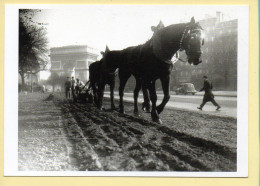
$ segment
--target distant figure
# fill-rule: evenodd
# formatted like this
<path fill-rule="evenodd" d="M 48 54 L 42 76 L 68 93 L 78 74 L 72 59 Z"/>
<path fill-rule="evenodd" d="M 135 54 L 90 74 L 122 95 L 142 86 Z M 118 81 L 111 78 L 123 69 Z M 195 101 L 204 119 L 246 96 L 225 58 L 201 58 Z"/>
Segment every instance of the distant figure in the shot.
<path fill-rule="evenodd" d="M 84 87 L 84 83 L 81 81 L 80 80 L 78 77 L 76 80 L 76 85 L 75 89 L 76 91 L 76 95 L 80 95 L 78 94 L 80 93 L 82 88 Z"/>
<path fill-rule="evenodd" d="M 76 82 L 74 78 L 75 77 L 71 77 L 71 89 L 73 100 L 75 97 L 75 90 Z"/>
<path fill-rule="evenodd" d="M 45 85 L 42 85 L 42 93 L 45 93 L 46 90 Z"/>
<path fill-rule="evenodd" d="M 67 79 L 65 83 L 65 93 L 66 99 L 70 98 L 70 93 L 71 89 L 72 85 L 71 87 L 71 82 L 69 77 L 67 77 Z"/>
<path fill-rule="evenodd" d="M 204 84 L 203 88 L 199 91 L 203 91 L 204 89 L 205 93 L 203 99 L 203 101 L 201 105 L 199 106 L 201 107 L 196 107 L 201 110 L 202 110 L 203 106 L 208 102 L 210 101 L 218 108 L 215 110 L 219 110 L 221 108 L 218 104 L 214 99 L 214 96 L 211 90 L 212 90 L 213 87 L 212 82 L 211 84 L 208 80 L 208 77 L 207 76 L 203 76 L 204 80 Z"/>

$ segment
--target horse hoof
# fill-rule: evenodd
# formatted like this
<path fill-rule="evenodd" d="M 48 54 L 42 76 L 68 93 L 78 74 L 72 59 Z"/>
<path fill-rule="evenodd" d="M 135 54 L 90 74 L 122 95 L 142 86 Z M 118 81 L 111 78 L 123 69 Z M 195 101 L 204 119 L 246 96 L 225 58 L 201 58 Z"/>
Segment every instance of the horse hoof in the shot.
<path fill-rule="evenodd" d="M 164 124 L 163 123 L 161 119 L 153 119 L 153 122 L 160 124 Z"/>
<path fill-rule="evenodd" d="M 139 112 L 134 112 L 134 116 L 139 117 L 140 117 L 140 116 Z"/>

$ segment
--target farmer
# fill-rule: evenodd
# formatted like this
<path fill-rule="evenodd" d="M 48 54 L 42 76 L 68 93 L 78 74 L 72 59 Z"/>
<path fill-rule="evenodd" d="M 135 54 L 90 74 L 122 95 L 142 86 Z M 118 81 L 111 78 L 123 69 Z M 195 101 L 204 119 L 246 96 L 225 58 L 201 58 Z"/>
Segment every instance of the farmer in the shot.
<path fill-rule="evenodd" d="M 202 89 L 199 91 L 203 91 L 204 89 L 205 93 L 203 99 L 203 101 L 201 105 L 199 106 L 201 107 L 196 107 L 201 110 L 202 110 L 203 106 L 209 101 L 210 101 L 218 108 L 215 110 L 219 110 L 221 108 L 218 104 L 214 99 L 214 96 L 211 90 L 212 90 L 213 86 L 211 85 L 213 84 L 208 81 L 208 77 L 207 76 L 203 76 L 204 80 L 204 85 Z"/>
<path fill-rule="evenodd" d="M 73 100 L 75 97 L 75 90 L 76 82 L 74 78 L 75 77 L 71 77 L 71 89 Z"/>
<path fill-rule="evenodd" d="M 76 86 L 75 85 L 76 95 L 80 95 L 78 94 L 80 93 L 82 88 L 84 87 L 84 83 L 81 81 L 80 80 L 78 77 L 76 80 L 76 84 L 75 82 Z"/>
<path fill-rule="evenodd" d="M 42 93 L 45 93 L 46 89 L 45 85 L 42 85 Z"/>
<path fill-rule="evenodd" d="M 65 83 L 65 93 L 66 99 L 70 98 L 71 84 L 70 77 L 67 77 L 67 79 Z"/>

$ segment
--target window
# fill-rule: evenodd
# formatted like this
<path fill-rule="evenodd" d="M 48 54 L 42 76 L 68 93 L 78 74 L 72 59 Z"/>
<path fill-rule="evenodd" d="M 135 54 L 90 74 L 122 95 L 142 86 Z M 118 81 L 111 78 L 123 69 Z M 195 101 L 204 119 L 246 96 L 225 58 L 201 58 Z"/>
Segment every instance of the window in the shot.
<path fill-rule="evenodd" d="M 61 62 L 59 61 L 53 61 L 51 64 L 51 66 L 52 70 L 56 70 L 61 69 Z"/>

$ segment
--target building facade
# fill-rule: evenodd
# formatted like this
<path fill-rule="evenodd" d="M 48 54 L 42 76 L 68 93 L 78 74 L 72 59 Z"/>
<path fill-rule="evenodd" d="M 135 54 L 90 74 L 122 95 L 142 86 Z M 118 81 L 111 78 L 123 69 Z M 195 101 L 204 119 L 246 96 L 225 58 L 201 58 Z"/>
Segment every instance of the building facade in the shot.
<path fill-rule="evenodd" d="M 50 52 L 51 68 L 51 73 L 54 74 L 54 73 L 61 77 L 66 77 L 66 76 L 78 78 L 83 82 L 87 82 L 89 78 L 89 65 L 93 62 L 97 61 L 98 56 L 99 54 L 98 50 L 97 50 L 86 45 L 69 45 L 71 46 L 67 46 L 51 48 Z"/>
<path fill-rule="evenodd" d="M 237 31 L 238 23 L 237 19 L 226 21 L 223 20 L 223 14 L 220 12 L 216 12 L 216 17 L 212 17 L 199 21 L 200 24 L 204 30 L 205 36 L 205 43 L 202 49 L 202 63 L 196 66 L 193 66 L 187 63 L 184 63 L 180 61 L 174 64 L 173 71 L 171 75 L 172 83 L 176 85 L 171 86 L 173 90 L 179 83 L 189 82 L 194 83 L 197 90 L 201 88 L 203 84 L 202 76 L 207 75 L 212 82 L 214 86 L 214 90 L 230 90 L 237 91 Z M 183 60 L 185 58 L 186 54 L 183 53 L 180 55 Z"/>
<path fill-rule="evenodd" d="M 202 47 L 202 63 L 196 66 L 191 65 L 187 62 L 183 62 L 179 60 L 173 65 L 173 69 L 171 75 L 170 90 L 175 91 L 176 87 L 181 83 L 193 83 L 198 91 L 203 85 L 203 76 L 207 75 L 212 82 L 215 90 L 228 90 L 237 91 L 237 35 L 238 21 L 237 19 L 225 21 L 224 16 L 221 12 L 217 12 L 215 17 L 206 16 L 208 17 L 199 21 L 200 25 L 202 26 L 205 40 L 205 43 Z M 135 79 L 131 76 L 127 82 L 125 90 L 128 91 L 133 91 L 135 87 Z M 156 90 L 162 90 L 161 82 L 158 79 L 156 82 Z M 180 58 L 184 60 L 187 58 L 185 51 L 179 53 Z"/>

